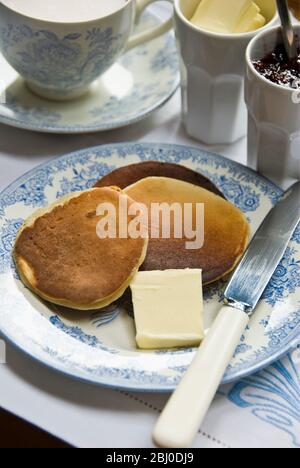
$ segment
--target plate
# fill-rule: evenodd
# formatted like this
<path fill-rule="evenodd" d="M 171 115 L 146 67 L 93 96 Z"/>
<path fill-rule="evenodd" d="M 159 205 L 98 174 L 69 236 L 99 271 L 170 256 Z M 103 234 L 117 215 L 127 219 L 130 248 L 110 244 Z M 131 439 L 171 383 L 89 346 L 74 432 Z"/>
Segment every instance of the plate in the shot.
<path fill-rule="evenodd" d="M 177 385 L 195 353 L 196 349 L 184 349 L 164 351 L 141 351 L 136 349 L 131 306 L 125 297 L 118 303 L 106 308 L 104 312 L 83 313 L 67 311 L 41 301 L 25 288 L 19 280 L 12 261 L 11 250 L 17 232 L 24 220 L 37 209 L 53 202 L 64 194 L 89 188 L 101 177 L 117 167 L 141 161 L 154 160 L 179 163 L 198 171 L 209 177 L 223 192 L 230 201 L 243 210 L 249 220 L 253 234 L 283 191 L 277 186 L 247 168 L 220 156 L 189 147 L 172 145 L 125 143 L 97 147 L 73 153 L 51 161 L 33 170 L 16 181 L 0 195 L 0 329 L 4 336 L 32 357 L 52 368 L 74 377 L 90 382 L 116 388 L 149 391 L 171 391 Z M 300 226 L 298 226 L 281 263 L 278 267 L 240 343 L 222 383 L 234 381 L 259 370 L 279 358 L 300 343 Z M 225 285 L 224 281 L 205 289 L 205 322 L 208 330 L 220 308 Z"/>
<path fill-rule="evenodd" d="M 59 102 L 49 101 L 38 97 L 29 91 L 23 81 L 4 59 L 0 53 L 0 66 L 1 70 L 0 85 L 0 122 L 13 126 L 34 131 L 71 134 L 102 131 L 123 127 L 143 119 L 168 101 L 178 88 L 180 81 L 178 59 L 173 33 L 169 33 L 136 48 L 123 55 L 115 65 L 91 86 L 90 92 L 78 99 L 68 102 Z M 159 20 L 152 13 L 145 13 L 138 27 L 137 32 L 158 24 Z"/>

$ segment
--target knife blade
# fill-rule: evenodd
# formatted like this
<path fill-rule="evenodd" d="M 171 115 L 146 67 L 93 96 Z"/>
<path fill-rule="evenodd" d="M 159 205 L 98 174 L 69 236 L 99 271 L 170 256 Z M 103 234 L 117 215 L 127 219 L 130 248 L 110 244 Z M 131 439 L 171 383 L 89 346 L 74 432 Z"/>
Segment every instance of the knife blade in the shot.
<path fill-rule="evenodd" d="M 210 330 L 200 347 L 191 365 L 165 407 L 155 427 L 153 434 L 154 441 L 158 446 L 166 448 L 185 448 L 190 446 L 206 414 L 220 384 L 222 378 L 253 312 L 267 285 L 282 258 L 292 235 L 300 220 L 300 181 L 285 192 L 276 205 L 269 213 L 255 235 L 238 267 L 233 275 L 225 292 L 225 302 Z"/>
<path fill-rule="evenodd" d="M 232 277 L 225 292 L 225 302 L 234 307 L 240 308 L 245 311 L 251 313 L 256 307 L 273 274 L 281 260 L 286 250 L 291 237 L 297 226 L 300 220 L 300 182 L 297 182 L 280 198 L 278 202 L 269 213 L 256 233 L 243 258 Z"/>

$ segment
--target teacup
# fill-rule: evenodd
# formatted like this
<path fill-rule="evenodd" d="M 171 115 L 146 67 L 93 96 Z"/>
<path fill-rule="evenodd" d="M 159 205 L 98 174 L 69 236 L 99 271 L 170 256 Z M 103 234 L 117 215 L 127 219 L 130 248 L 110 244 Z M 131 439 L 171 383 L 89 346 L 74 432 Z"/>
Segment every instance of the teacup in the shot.
<path fill-rule="evenodd" d="M 182 109 L 183 121 L 188 134 L 194 138 L 208 144 L 230 144 L 247 134 L 247 111 L 244 100 L 245 54 L 247 46 L 251 40 L 260 30 L 264 30 L 272 26 L 278 19 L 275 0 L 255 0 L 267 20 L 267 24 L 259 30 L 240 34 L 224 34 L 212 32 L 195 26 L 189 21 L 199 4 L 199 0 L 175 0 L 175 16 L 176 32 L 181 61 L 182 91 Z"/>
<path fill-rule="evenodd" d="M 246 56 L 247 62 L 246 95 L 249 116 L 248 123 L 248 165 L 279 184 L 284 186 L 288 183 L 290 178 L 300 179 L 300 90 L 277 84 L 270 81 L 259 73 L 253 65 L 253 61 L 263 59 L 267 54 L 272 53 L 277 45 L 283 42 L 281 28 L 277 27 L 262 33 L 252 40 L 248 47 Z M 295 27 L 298 47 L 300 43 L 300 25 Z"/>
<path fill-rule="evenodd" d="M 132 36 L 133 24 L 138 21 L 145 8 L 158 0 L 124 0 L 124 5 L 120 8 L 105 16 L 87 21 L 74 22 L 56 21 L 48 21 L 34 17 L 34 11 L 30 17 L 0 2 L 0 49 L 7 61 L 26 81 L 29 88 L 35 93 L 45 98 L 59 100 L 68 100 L 82 95 L 88 90 L 91 83 L 109 69 L 125 51 L 151 40 L 168 31 L 172 26 L 172 18 L 158 26 Z"/>

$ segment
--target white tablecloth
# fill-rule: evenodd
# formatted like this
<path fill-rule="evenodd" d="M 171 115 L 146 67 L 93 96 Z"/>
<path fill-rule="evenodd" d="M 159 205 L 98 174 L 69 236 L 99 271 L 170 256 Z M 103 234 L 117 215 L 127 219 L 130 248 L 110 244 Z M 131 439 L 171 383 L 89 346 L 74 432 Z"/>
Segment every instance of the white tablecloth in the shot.
<path fill-rule="evenodd" d="M 0 406 L 78 447 L 135 447 L 152 447 L 151 432 L 160 410 L 166 402 L 167 395 L 136 394 L 105 389 L 74 381 L 55 373 L 30 359 L 7 344 L 7 364 L 0 364 Z M 215 400 L 195 442 L 195 447 L 214 447 L 218 448 L 239 447 L 300 447 L 300 353 L 296 350 L 292 355 L 259 375 L 235 385 L 222 388 Z M 82 136 L 58 136 L 32 133 L 0 125 L 0 191 L 16 178 L 35 166 L 56 156 L 78 149 L 105 143 L 139 140 L 149 142 L 179 143 L 202 147 L 199 143 L 187 137 L 180 122 L 180 96 L 178 92 L 168 104 L 145 121 L 121 130 Z M 229 146 L 215 146 L 208 149 L 246 164 L 246 139 Z"/>

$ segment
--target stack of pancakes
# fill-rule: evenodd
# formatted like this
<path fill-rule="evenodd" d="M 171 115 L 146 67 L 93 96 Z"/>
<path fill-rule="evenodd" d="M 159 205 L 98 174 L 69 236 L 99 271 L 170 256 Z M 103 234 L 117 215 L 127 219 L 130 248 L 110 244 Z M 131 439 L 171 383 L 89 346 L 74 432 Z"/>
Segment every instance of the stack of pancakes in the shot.
<path fill-rule="evenodd" d="M 39 211 L 26 221 L 17 236 L 14 251 L 15 262 L 22 280 L 31 290 L 42 298 L 53 303 L 78 310 L 90 310 L 105 307 L 121 297 L 130 284 L 133 277 L 139 269 L 148 270 L 159 270 L 193 268 L 202 268 L 205 285 L 228 275 L 235 267 L 246 249 L 249 237 L 249 228 L 246 218 L 239 210 L 226 200 L 220 191 L 206 178 L 198 173 L 179 165 L 152 161 L 123 167 L 102 178 L 93 189 L 69 195 L 46 209 Z M 160 237 L 155 239 L 147 238 L 99 238 L 97 234 L 97 224 L 99 220 L 97 209 L 100 204 L 111 203 L 115 208 L 119 224 L 120 196 L 126 197 L 128 205 L 138 202 L 150 207 L 151 203 L 165 202 L 169 204 L 204 203 L 205 208 L 204 245 L 198 250 L 186 250 L 186 239 L 178 239 L 172 236 L 168 239 Z M 122 222 L 128 225 L 132 219 L 128 215 Z"/>

